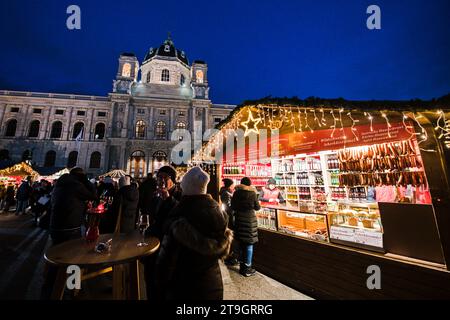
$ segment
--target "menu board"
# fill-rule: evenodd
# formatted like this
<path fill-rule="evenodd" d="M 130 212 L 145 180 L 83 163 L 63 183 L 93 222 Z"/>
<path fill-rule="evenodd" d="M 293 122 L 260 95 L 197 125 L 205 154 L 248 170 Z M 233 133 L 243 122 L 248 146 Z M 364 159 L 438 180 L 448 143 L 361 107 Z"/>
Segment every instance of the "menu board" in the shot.
<path fill-rule="evenodd" d="M 333 239 L 352 243 L 359 244 L 366 246 L 374 247 L 382 249 L 383 247 L 383 234 L 380 232 L 375 232 L 370 230 L 364 229 L 336 226 L 330 226 L 330 239 L 333 240 Z"/>

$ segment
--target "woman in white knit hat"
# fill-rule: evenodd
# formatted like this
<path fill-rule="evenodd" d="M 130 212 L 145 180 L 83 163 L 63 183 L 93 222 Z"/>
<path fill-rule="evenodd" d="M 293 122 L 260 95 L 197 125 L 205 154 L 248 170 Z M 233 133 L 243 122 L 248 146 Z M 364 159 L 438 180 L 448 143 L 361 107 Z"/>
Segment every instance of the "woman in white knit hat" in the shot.
<path fill-rule="evenodd" d="M 210 195 L 206 193 L 210 176 L 199 167 L 194 167 L 184 175 L 181 183 L 182 197 L 179 203 L 169 215 L 175 217 L 164 237 L 157 260 L 156 268 L 157 290 L 156 296 L 161 299 L 170 299 L 219 300 L 223 299 L 223 284 L 218 259 L 225 257 L 229 251 L 232 239 L 232 231 L 227 228 L 227 220 L 218 204 Z"/>

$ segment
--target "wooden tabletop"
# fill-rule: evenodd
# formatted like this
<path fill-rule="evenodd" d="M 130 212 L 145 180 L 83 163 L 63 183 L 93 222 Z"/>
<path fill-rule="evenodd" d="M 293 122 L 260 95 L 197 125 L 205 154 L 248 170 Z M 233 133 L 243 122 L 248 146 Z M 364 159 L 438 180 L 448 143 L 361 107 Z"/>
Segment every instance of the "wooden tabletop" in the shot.
<path fill-rule="evenodd" d="M 108 253 L 98 253 L 94 251 L 95 243 L 88 244 L 85 239 L 78 239 L 65 242 L 48 249 L 44 256 L 48 262 L 58 266 L 75 265 L 82 266 L 105 265 L 115 265 L 130 262 L 142 257 L 150 255 L 158 249 L 160 244 L 158 239 L 154 237 L 148 237 L 144 240 L 149 246 L 139 247 L 136 245 L 142 241 L 142 237 L 137 231 L 127 235 L 123 234 L 117 235 L 113 237 L 113 234 L 102 234 L 97 242 L 103 242 L 112 238 L 112 250 Z"/>

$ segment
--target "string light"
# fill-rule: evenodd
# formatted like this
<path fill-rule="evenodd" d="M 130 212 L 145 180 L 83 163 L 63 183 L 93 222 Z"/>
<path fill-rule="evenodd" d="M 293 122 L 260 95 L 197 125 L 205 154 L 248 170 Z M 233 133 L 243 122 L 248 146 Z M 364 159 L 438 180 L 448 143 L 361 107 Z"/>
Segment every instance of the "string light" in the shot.
<path fill-rule="evenodd" d="M 299 131 L 302 132 L 303 132 L 302 128 L 301 113 L 300 109 L 301 108 L 297 107 L 297 112 L 299 124 Z"/>
<path fill-rule="evenodd" d="M 390 130 L 391 126 L 391 125 L 387 116 L 386 113 L 382 112 L 381 111 L 381 116 L 386 120 L 388 135 L 389 138 L 391 138 Z"/>
<path fill-rule="evenodd" d="M 334 122 L 332 126 L 329 127 L 333 129 L 330 136 L 332 139 L 334 136 L 334 135 L 336 128 L 337 123 L 337 119 L 334 114 L 333 110 L 330 111 L 330 112 L 333 118 L 333 122 Z"/>
<path fill-rule="evenodd" d="M 321 120 L 323 126 L 327 125 L 326 124 L 326 122 L 324 110 L 325 109 L 321 108 L 320 111 L 322 115 Z"/>
<path fill-rule="evenodd" d="M 343 135 L 344 140 L 348 139 L 347 138 L 345 134 L 342 120 L 342 114 L 344 110 L 343 108 L 340 108 L 339 113 L 339 120 L 341 128 L 340 129 Z"/>
<path fill-rule="evenodd" d="M 348 112 L 347 115 L 352 121 L 351 131 L 354 136 L 357 142 L 358 141 L 359 141 L 358 135 L 357 137 L 355 130 L 356 132 L 357 130 L 358 129 L 354 128 L 357 122 L 358 124 L 359 120 L 355 120 L 352 116 L 351 112 Z"/>
<path fill-rule="evenodd" d="M 318 118 L 317 117 L 315 110 L 314 108 L 312 111 L 314 115 L 314 120 L 318 125 L 319 127 L 323 127 L 322 126 Z"/>
<path fill-rule="evenodd" d="M 306 107 L 304 110 L 305 118 L 305 124 L 306 122 L 305 128 L 308 128 L 311 132 L 312 133 L 315 131 L 309 126 L 308 121 L 308 115 Z"/>
<path fill-rule="evenodd" d="M 372 115 L 368 112 L 364 112 L 364 115 L 368 117 L 367 118 L 370 122 L 370 130 L 371 132 L 375 131 L 373 129 L 373 119 Z"/>

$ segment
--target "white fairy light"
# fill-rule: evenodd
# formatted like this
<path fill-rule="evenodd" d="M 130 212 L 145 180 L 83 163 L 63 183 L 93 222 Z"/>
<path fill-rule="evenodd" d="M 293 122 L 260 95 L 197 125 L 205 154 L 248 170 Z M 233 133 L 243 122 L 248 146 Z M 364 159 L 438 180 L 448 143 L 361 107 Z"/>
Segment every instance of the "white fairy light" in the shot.
<path fill-rule="evenodd" d="M 331 116 L 332 114 L 333 120 L 333 125 L 332 125 L 329 127 L 333 129 L 330 136 L 332 138 L 334 137 L 334 133 L 336 129 L 337 119 L 334 114 L 334 112 L 332 109 L 330 112 Z"/>
<path fill-rule="evenodd" d="M 347 115 L 352 121 L 351 131 L 354 136 L 357 142 L 358 140 L 359 142 L 359 139 L 355 132 L 356 131 L 358 130 L 355 128 L 354 128 L 357 122 L 358 124 L 359 120 L 355 120 L 352 116 L 351 112 L 348 112 Z"/>
<path fill-rule="evenodd" d="M 323 107 L 322 109 L 321 107 L 320 111 L 322 115 L 321 120 L 322 125 L 324 126 L 326 125 L 326 121 L 324 111 Z"/>
<path fill-rule="evenodd" d="M 368 112 L 364 112 L 364 115 L 368 117 L 367 118 L 370 122 L 370 130 L 371 132 L 375 131 L 373 129 L 373 119 L 372 115 Z"/>
<path fill-rule="evenodd" d="M 318 125 L 319 127 L 323 127 L 322 126 L 318 118 L 317 117 L 315 110 L 314 108 L 312 111 L 314 116 L 314 120 Z"/>
<path fill-rule="evenodd" d="M 391 126 L 391 125 L 388 118 L 386 113 L 382 112 L 381 111 L 381 116 L 386 120 L 388 135 L 389 138 L 391 138 L 390 130 Z"/>
<path fill-rule="evenodd" d="M 305 128 L 309 128 L 310 132 L 312 133 L 314 132 L 312 128 L 310 127 L 308 123 L 308 119 L 307 115 L 308 115 L 306 107 L 304 110 L 305 118 L 305 124 L 306 122 Z"/>

